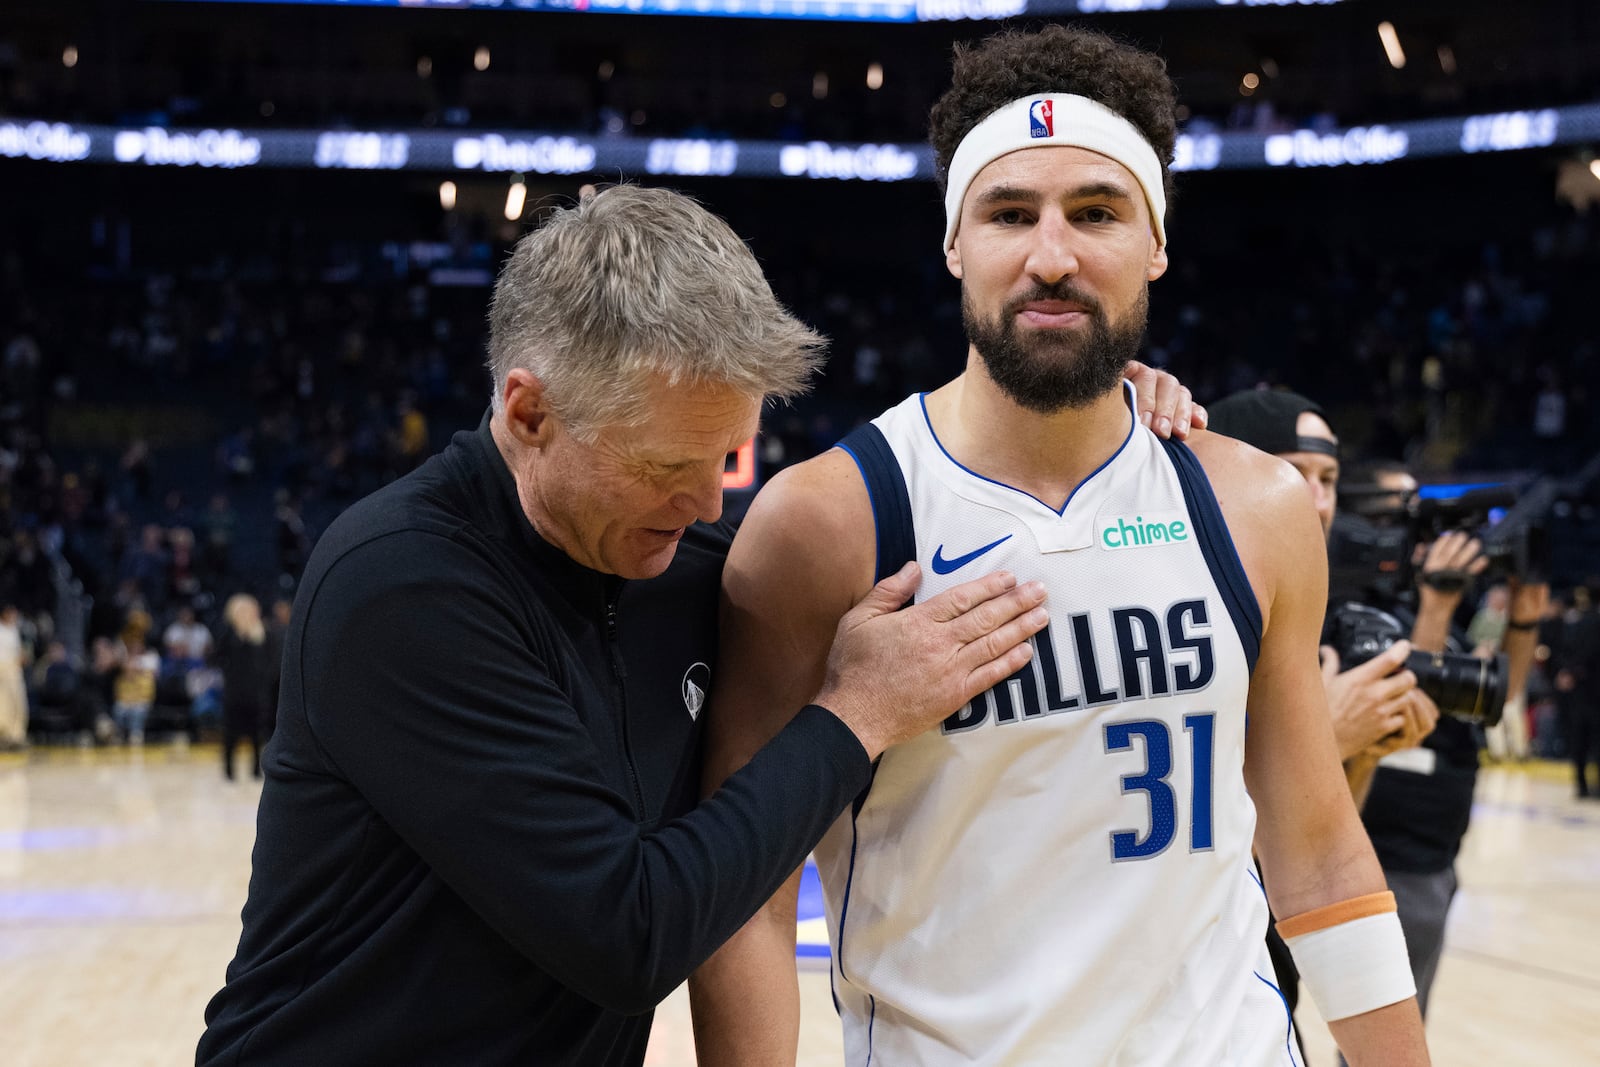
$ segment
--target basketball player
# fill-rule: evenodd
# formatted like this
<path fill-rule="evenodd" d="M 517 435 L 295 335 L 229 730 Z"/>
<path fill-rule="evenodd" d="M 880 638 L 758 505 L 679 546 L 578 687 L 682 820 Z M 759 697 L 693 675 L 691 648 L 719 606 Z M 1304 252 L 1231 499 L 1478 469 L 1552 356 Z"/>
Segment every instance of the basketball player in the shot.
<path fill-rule="evenodd" d="M 871 783 L 816 848 L 833 948 L 832 980 L 849 1064 L 1228 1065 L 1300 1064 L 1261 938 L 1268 906 L 1250 859 L 1256 843 L 1281 929 L 1339 1043 L 1357 1066 L 1409 1067 L 1429 1062 L 1394 906 L 1343 782 L 1319 677 L 1317 646 L 1327 583 L 1316 514 L 1290 466 L 1227 438 L 1199 433 L 1188 447 L 1164 444 L 1138 423 L 1117 372 L 1144 333 L 1148 286 L 1168 267 L 1164 210 L 1175 133 L 1173 89 L 1160 60 L 1092 33 L 1053 25 L 1036 34 L 1007 33 L 957 54 L 954 86 L 933 109 L 933 141 L 946 181 L 945 263 L 961 283 L 970 354 L 964 374 L 936 391 L 910 398 L 828 453 L 777 478 L 754 504 L 724 569 L 724 670 L 716 696 L 707 778 L 732 771 L 783 724 L 770 712 L 815 689 L 836 622 L 877 576 L 915 558 L 926 576 L 919 597 L 993 568 L 1045 582 L 1052 614 L 1030 664 L 926 733 L 883 753 Z M 695 976 L 696 1035 L 702 1064 L 793 1064 L 797 1026 L 793 881 Z"/>

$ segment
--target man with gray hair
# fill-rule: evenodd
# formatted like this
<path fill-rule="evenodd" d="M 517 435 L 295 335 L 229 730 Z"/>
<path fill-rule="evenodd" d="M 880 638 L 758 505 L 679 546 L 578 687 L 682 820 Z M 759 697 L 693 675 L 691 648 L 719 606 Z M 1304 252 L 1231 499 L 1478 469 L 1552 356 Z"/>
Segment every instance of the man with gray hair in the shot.
<path fill-rule="evenodd" d="M 822 339 L 783 311 L 739 237 L 697 204 L 671 192 L 620 186 L 586 199 L 522 241 L 496 284 L 492 316 L 493 410 L 475 433 L 459 433 L 445 452 L 341 515 L 311 554 L 286 638 L 277 734 L 266 754 L 253 873 L 237 954 L 207 1012 L 199 1064 L 641 1064 L 654 1007 L 760 906 L 868 781 L 873 759 L 1019 668 L 1045 618 L 1040 587 L 997 574 L 898 612 L 917 584 L 913 566 L 880 584 L 841 623 L 828 676 L 788 728 L 717 795 L 698 804 L 700 711 L 714 671 L 718 579 L 731 534 L 718 525 L 725 455 L 755 433 L 763 399 L 797 394 L 817 364 Z"/>

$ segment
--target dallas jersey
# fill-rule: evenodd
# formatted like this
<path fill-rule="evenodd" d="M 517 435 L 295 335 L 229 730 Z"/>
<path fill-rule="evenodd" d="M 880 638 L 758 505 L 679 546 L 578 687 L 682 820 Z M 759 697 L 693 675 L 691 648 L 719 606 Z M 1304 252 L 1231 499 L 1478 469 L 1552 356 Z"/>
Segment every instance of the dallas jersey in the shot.
<path fill-rule="evenodd" d="M 1298 1064 L 1290 1022 L 1264 947 L 1268 908 L 1250 856 L 1256 813 L 1243 781 L 1246 694 L 1262 630 L 1259 610 L 1201 465 L 1184 445 L 1164 442 L 1135 421 L 1120 448 L 1059 509 L 963 467 L 944 450 L 930 425 L 923 396 L 913 396 L 840 442 L 859 464 L 873 501 L 880 578 L 913 557 L 923 569 L 922 599 L 985 572 L 1004 569 L 1047 585 L 1051 619 L 1028 665 L 924 735 L 884 752 L 869 788 L 814 850 L 827 904 L 834 991 L 849 1065 L 1042 1064 L 1078 1067 L 1249 1067 Z"/>

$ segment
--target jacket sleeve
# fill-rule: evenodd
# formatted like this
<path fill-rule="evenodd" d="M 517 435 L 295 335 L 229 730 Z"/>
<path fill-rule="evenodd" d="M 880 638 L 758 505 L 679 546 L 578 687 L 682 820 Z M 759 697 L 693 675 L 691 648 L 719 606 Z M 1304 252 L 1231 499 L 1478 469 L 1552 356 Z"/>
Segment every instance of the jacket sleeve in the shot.
<path fill-rule="evenodd" d="M 475 550 L 442 536 L 407 531 L 353 549 L 333 565 L 309 601 L 300 664 L 308 724 L 329 763 L 469 906 L 539 968 L 595 1003 L 626 1014 L 650 1010 L 744 923 L 794 870 L 871 775 L 866 754 L 847 727 L 823 708 L 807 708 L 743 770 L 689 814 L 653 833 L 641 834 L 626 799 L 607 786 L 598 751 L 540 657 L 525 613 Z"/>

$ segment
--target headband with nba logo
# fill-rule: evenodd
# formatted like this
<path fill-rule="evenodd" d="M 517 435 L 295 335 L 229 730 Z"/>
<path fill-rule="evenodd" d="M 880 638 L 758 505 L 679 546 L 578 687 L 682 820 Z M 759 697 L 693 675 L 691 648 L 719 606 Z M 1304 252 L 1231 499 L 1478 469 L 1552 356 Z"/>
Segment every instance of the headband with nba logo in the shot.
<path fill-rule="evenodd" d="M 994 111 L 970 131 L 959 145 L 950 164 L 945 201 L 947 221 L 943 248 L 947 252 L 953 247 L 965 194 L 980 171 L 997 158 L 1027 148 L 1060 145 L 1089 149 L 1125 166 L 1140 184 L 1148 205 L 1158 246 L 1167 246 L 1164 224 L 1165 202 L 1161 165 L 1154 149 L 1134 125 L 1104 105 L 1082 96 L 1069 94 L 1046 94 L 1021 98 Z"/>

